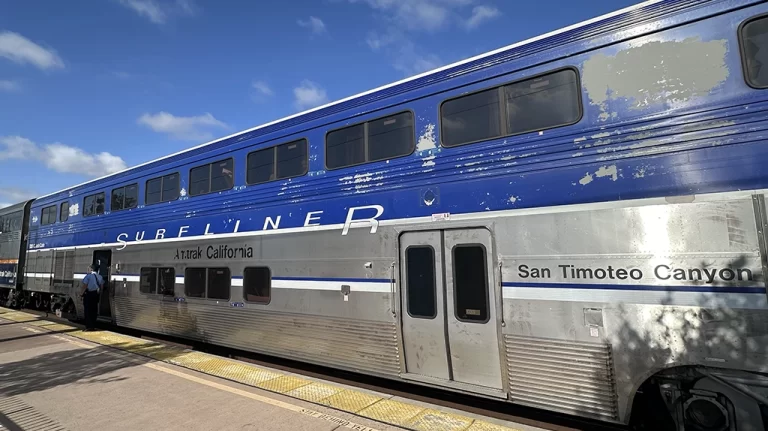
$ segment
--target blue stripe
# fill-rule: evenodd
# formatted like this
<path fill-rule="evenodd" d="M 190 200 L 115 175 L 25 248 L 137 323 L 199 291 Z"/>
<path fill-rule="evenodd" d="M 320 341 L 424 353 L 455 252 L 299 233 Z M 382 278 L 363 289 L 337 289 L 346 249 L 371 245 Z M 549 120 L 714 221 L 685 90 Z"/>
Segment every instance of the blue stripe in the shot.
<path fill-rule="evenodd" d="M 663 291 L 670 292 L 674 291 L 685 292 L 703 292 L 726 293 L 741 293 L 758 294 L 765 293 L 767 289 L 760 287 L 728 287 L 706 286 L 668 286 L 646 285 L 623 285 L 601 284 L 581 284 L 559 283 L 521 283 L 505 282 L 501 284 L 505 287 L 534 288 L 571 289 L 610 290 L 641 291 Z"/>
<path fill-rule="evenodd" d="M 362 282 L 385 283 L 392 283 L 394 280 L 387 279 L 365 278 L 328 278 L 306 277 L 272 277 L 273 280 L 294 281 L 320 281 L 343 282 Z"/>

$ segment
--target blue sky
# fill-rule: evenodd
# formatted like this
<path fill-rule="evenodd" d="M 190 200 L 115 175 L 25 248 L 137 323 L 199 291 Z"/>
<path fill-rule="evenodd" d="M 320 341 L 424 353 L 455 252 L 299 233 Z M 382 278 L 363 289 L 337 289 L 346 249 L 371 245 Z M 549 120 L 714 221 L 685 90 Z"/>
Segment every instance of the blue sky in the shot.
<path fill-rule="evenodd" d="M 0 206 L 48 193 L 241 130 L 385 84 L 637 3 L 629 0 L 542 0 L 538 1 L 468 0 L 287 0 L 271 2 L 210 0 L 0 0 Z"/>

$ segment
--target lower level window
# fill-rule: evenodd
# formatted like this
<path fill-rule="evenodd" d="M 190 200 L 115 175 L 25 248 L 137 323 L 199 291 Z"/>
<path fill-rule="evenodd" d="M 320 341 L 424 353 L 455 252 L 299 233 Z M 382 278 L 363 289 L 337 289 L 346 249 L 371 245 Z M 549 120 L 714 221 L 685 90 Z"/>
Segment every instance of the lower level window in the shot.
<path fill-rule="evenodd" d="M 222 300 L 228 300 L 230 296 L 231 280 L 230 270 L 227 268 L 187 268 L 185 271 L 185 293 L 186 297 L 215 299 Z"/>
<path fill-rule="evenodd" d="M 265 267 L 253 267 L 244 269 L 243 284 L 243 288 L 244 300 L 250 302 L 263 303 L 265 304 L 270 302 L 271 298 L 271 273 L 269 268 Z"/>
<path fill-rule="evenodd" d="M 174 268 L 160 267 L 147 267 L 141 268 L 140 279 L 140 292 L 150 294 L 160 294 L 168 296 L 175 296 L 175 272 Z"/>

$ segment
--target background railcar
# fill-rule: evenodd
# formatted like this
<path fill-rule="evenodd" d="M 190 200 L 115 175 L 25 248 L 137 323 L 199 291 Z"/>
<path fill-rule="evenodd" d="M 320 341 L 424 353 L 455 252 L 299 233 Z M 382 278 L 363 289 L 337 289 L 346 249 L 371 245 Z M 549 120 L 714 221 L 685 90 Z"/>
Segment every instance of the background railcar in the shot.
<path fill-rule="evenodd" d="M 768 4 L 758 1 L 652 1 L 222 139 L 34 200 L 29 211 L 29 238 L 24 289 L 49 295 L 56 304 L 82 315 L 76 289 L 92 262 L 109 282 L 101 299 L 100 316 L 120 325 L 408 381 L 607 421 L 628 422 L 637 398 L 668 406 L 670 421 L 691 429 L 764 429 L 768 381 L 768 305 L 766 301 L 766 228 L 768 71 Z"/>

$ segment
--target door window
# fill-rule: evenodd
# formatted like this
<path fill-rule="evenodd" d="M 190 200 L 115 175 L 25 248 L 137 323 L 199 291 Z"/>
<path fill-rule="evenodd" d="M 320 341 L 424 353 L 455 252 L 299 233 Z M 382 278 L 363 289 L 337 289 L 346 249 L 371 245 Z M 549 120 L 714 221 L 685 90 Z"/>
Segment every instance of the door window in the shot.
<path fill-rule="evenodd" d="M 489 317 L 487 264 L 485 248 L 479 245 L 462 245 L 453 247 L 453 263 L 455 298 L 455 315 L 458 320 L 467 322 L 484 323 L 488 321 Z"/>

